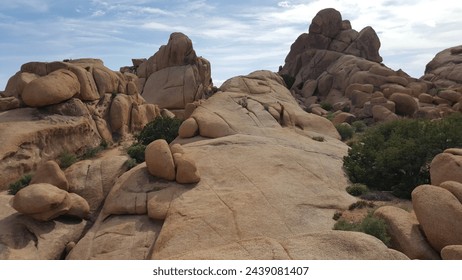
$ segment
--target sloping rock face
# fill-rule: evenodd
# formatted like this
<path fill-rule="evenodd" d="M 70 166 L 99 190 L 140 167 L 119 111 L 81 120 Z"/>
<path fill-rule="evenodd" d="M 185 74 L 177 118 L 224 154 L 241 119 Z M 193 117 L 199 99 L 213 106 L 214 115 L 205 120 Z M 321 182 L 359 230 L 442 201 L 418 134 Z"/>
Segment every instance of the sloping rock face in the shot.
<path fill-rule="evenodd" d="M 21 175 L 35 171 L 39 164 L 50 159 L 55 159 L 62 153 L 82 154 L 86 149 L 96 147 L 103 141 L 110 143 L 129 137 L 131 133 L 139 131 L 150 121 L 161 114 L 158 105 L 149 104 L 139 95 L 135 85 L 139 79 L 135 74 L 115 72 L 109 69 L 98 59 L 77 59 L 68 61 L 42 62 L 32 62 L 24 64 L 19 72 L 10 78 L 0 103 L 5 111 L 0 111 L 0 139 L 2 143 L 0 150 L 0 190 L 6 189 L 10 183 L 18 179 Z"/>
<path fill-rule="evenodd" d="M 438 78 L 433 76 L 423 80 L 412 78 L 401 70 L 395 71 L 382 64 L 382 59 L 379 53 L 380 41 L 372 27 L 366 27 L 359 31 L 353 30 L 348 20 L 343 20 L 340 13 L 334 9 L 323 9 L 315 16 L 310 25 L 308 33 L 301 34 L 292 45 L 290 51 L 285 60 L 285 64 L 278 73 L 285 77 L 287 82 L 293 83 L 290 87 L 292 93 L 302 107 L 307 110 L 324 116 L 326 112 L 313 105 L 323 102 L 331 105 L 338 110 L 348 111 L 356 116 L 358 120 L 383 121 L 396 119 L 397 115 L 424 118 L 438 118 L 456 110 L 452 106 L 459 102 L 455 93 L 435 94 L 432 89 L 436 87 L 432 82 Z M 407 96 L 398 100 L 389 98 L 396 93 Z M 430 93 L 430 98 L 419 99 L 419 95 Z M 457 72 L 451 68 L 451 78 L 455 78 Z M 428 69 L 434 69 L 436 62 L 429 64 Z M 458 49 L 451 51 L 458 53 Z M 447 67 L 453 64 L 448 62 Z"/>
<path fill-rule="evenodd" d="M 167 45 L 161 46 L 158 52 L 148 59 L 140 64 L 135 66 L 135 71 L 140 79 L 140 92 L 147 102 L 158 105 L 159 107 L 171 110 L 183 110 L 187 104 L 200 99 L 211 90 L 212 84 L 210 63 L 205 59 L 197 56 L 193 48 L 192 41 L 185 35 L 181 33 L 172 33 L 170 37 Z"/>
<path fill-rule="evenodd" d="M 191 117 L 197 121 L 200 135 L 190 138 L 177 138 L 173 151 L 181 150 L 184 156 L 194 161 L 202 179 L 197 184 L 181 184 L 152 176 L 144 163 L 120 176 L 106 199 L 100 215 L 94 225 L 69 254 L 67 259 L 169 259 L 200 258 L 229 259 L 233 258 L 294 259 L 318 258 L 325 259 L 357 258 L 364 259 L 403 259 L 404 255 L 388 249 L 378 239 L 359 233 L 344 233 L 330 231 L 335 221 L 331 218 L 335 211 L 346 208 L 356 200 L 344 191 L 348 182 L 342 170 L 342 158 L 347 152 L 347 146 L 338 140 L 338 134 L 330 122 L 324 123 L 324 118 L 307 113 L 300 109 L 278 75 L 263 70 L 247 76 L 233 78 L 224 84 L 221 92 L 197 106 Z M 322 136 L 326 141 L 320 142 L 313 140 L 312 136 Z"/>
<path fill-rule="evenodd" d="M 456 87 L 460 88 L 462 85 L 462 45 L 446 49 L 438 53 L 433 60 L 428 63 L 425 70 L 425 75 L 421 78 L 428 81 L 433 83 L 439 88 L 452 88 Z"/>

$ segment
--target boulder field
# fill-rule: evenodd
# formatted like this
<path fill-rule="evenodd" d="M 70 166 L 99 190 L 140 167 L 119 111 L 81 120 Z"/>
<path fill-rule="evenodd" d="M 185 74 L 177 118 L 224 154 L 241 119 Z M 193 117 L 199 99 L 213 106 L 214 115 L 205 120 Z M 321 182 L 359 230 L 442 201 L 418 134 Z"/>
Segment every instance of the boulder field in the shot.
<path fill-rule="evenodd" d="M 350 183 L 341 166 L 349 148 L 342 140 L 334 125 L 362 120 L 368 123 L 388 121 L 406 117 L 438 118 L 460 110 L 462 78 L 457 73 L 460 62 L 461 46 L 442 51 L 428 64 L 425 76 L 418 79 L 385 66 L 379 53 L 380 41 L 372 26 L 358 32 L 334 9 L 323 9 L 313 19 L 308 30 L 295 41 L 278 73 L 262 70 L 231 78 L 223 83 L 219 89 L 213 87 L 210 62 L 196 54 L 190 39 L 182 33 L 172 33 L 167 43 L 149 58 L 133 59 L 133 64 L 112 72 L 100 59 L 83 59 L 49 62 L 31 62 L 23 64 L 0 95 L 0 253 L 0 259 L 66 259 L 70 260 L 173 259 L 461 259 L 462 176 L 460 149 L 449 149 L 434 158 L 430 165 L 431 185 L 418 186 L 412 194 L 413 212 L 390 206 L 379 208 L 374 215 L 386 221 L 391 237 L 390 248 L 377 238 L 358 232 L 333 231 L 334 214 L 345 209 L 358 200 L 344 190 Z M 178 117 L 183 120 L 177 138 L 171 143 L 157 139 L 146 146 L 144 162 L 133 167 L 125 151 L 136 133 L 158 116 Z M 60 156 L 67 154 L 83 155 L 87 150 L 103 144 L 113 148 L 98 156 L 79 161 L 66 168 L 60 166 Z M 6 192 L 7 185 L 30 173 L 30 184 L 13 195 Z M 328 120 L 325 104 L 331 105 L 333 116 Z"/>

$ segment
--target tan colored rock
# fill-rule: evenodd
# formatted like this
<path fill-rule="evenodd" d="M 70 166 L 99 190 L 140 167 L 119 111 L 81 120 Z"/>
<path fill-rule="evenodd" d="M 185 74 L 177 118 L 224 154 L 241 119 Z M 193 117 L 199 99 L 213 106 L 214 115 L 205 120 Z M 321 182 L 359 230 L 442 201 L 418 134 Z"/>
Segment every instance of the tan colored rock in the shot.
<path fill-rule="evenodd" d="M 21 67 L 21 72 L 26 72 L 35 74 L 39 76 L 45 76 L 48 74 L 47 69 L 47 63 L 43 62 L 30 62 L 23 64 Z"/>
<path fill-rule="evenodd" d="M 40 164 L 30 182 L 30 184 L 48 183 L 47 184 L 53 185 L 63 190 L 68 191 L 68 182 L 64 173 L 56 162 L 52 160 Z"/>
<path fill-rule="evenodd" d="M 113 132 L 117 132 L 122 135 L 128 133 L 128 129 L 130 118 L 132 103 L 128 95 L 118 94 L 114 99 L 111 105 L 110 114 L 110 124 Z"/>
<path fill-rule="evenodd" d="M 448 181 L 441 183 L 440 186 L 441 187 L 449 191 L 462 203 L 462 183 L 453 181 Z"/>
<path fill-rule="evenodd" d="M 66 214 L 72 216 L 77 217 L 83 219 L 88 218 L 88 217 L 90 213 L 90 207 L 88 203 L 85 199 L 78 195 L 74 193 L 69 193 L 70 201 L 70 208 Z"/>
<path fill-rule="evenodd" d="M 450 245 L 445 247 L 444 247 L 441 252 L 442 259 L 445 260 L 462 260 L 462 245 Z"/>
<path fill-rule="evenodd" d="M 199 130 L 199 134 L 204 137 L 212 138 L 216 138 L 223 137 L 229 135 L 233 133 L 232 129 L 229 126 L 224 120 L 217 115 L 208 111 L 208 110 L 198 107 L 194 112 L 192 117 L 196 120 Z"/>
<path fill-rule="evenodd" d="M 32 73 L 24 72 L 18 72 L 10 78 L 7 83 L 4 93 L 5 97 L 15 97 L 19 99 L 21 99 L 22 94 L 23 90 L 27 84 L 28 84 L 32 81 L 40 77 L 40 76 L 37 75 Z"/>
<path fill-rule="evenodd" d="M 419 102 L 430 104 L 432 104 L 434 99 L 430 94 L 425 93 L 421 93 L 418 98 L 419 100 Z"/>
<path fill-rule="evenodd" d="M 193 137 L 197 135 L 199 131 L 199 127 L 195 119 L 193 118 L 189 118 L 183 122 L 180 127 L 178 132 L 180 137 L 183 138 L 189 138 Z"/>
<path fill-rule="evenodd" d="M 389 100 L 395 103 L 396 105 L 396 112 L 398 115 L 407 116 L 413 116 L 413 114 L 417 111 L 419 107 L 417 101 L 412 96 L 402 93 L 395 93 L 390 96 Z"/>
<path fill-rule="evenodd" d="M 158 191 L 148 193 L 147 212 L 148 216 L 152 219 L 159 220 L 165 220 L 167 216 L 172 202 L 181 194 L 182 190 L 176 187 L 172 186 Z"/>
<path fill-rule="evenodd" d="M 102 96 L 107 93 L 119 93 L 119 77 L 112 71 L 106 67 L 102 65 L 95 65 L 95 66 L 93 70 L 93 77 L 97 87 L 99 95 Z"/>
<path fill-rule="evenodd" d="M 412 197 L 413 207 L 418 220 L 429 242 L 435 250 L 440 251 L 446 246 L 451 245 L 462 245 L 462 221 L 460 218 L 462 215 L 462 205 L 458 199 L 449 191 L 440 187 L 428 185 L 423 185 L 416 188 L 412 193 Z"/>
<path fill-rule="evenodd" d="M 0 245 L 1 243 L 0 256 L 0 260 L 56 260 L 61 259 L 66 246 L 69 242 L 77 242 L 83 234 L 87 223 L 85 220 L 68 222 L 68 221 L 53 220 L 48 222 L 38 221 L 26 215 L 21 214 L 11 207 L 8 202 L 12 197 L 4 193 L 0 193 Z"/>
<path fill-rule="evenodd" d="M 462 80 L 461 71 L 462 67 L 461 63 L 462 61 L 459 50 L 460 50 L 460 46 L 456 46 L 444 50 L 438 53 L 427 65 L 425 70 L 425 74 L 423 80 L 432 82 L 437 88 L 447 88 L 460 86 Z"/>
<path fill-rule="evenodd" d="M 181 145 L 176 143 L 176 144 L 171 145 L 170 149 L 172 154 L 172 155 L 176 153 L 182 154 L 186 153 L 185 152 L 182 146 Z"/>
<path fill-rule="evenodd" d="M 334 125 L 335 125 L 343 123 L 347 123 L 351 124 L 352 122 L 356 120 L 356 116 L 352 114 L 344 112 L 342 112 L 336 115 L 335 116 L 332 121 Z"/>
<path fill-rule="evenodd" d="M 198 171 L 194 160 L 186 154 L 181 154 L 177 153 L 173 155 L 176 168 L 176 181 L 181 184 L 189 184 L 198 183 L 200 180 L 200 175 Z"/>
<path fill-rule="evenodd" d="M 66 116 L 70 116 L 79 117 L 84 116 L 86 117 L 90 115 L 89 111 L 86 105 L 79 99 L 75 98 L 71 98 L 71 99 L 62 103 L 57 104 L 48 106 L 44 109 L 49 113 L 56 114 Z"/>
<path fill-rule="evenodd" d="M 447 100 L 453 103 L 457 103 L 462 96 L 462 94 L 456 91 L 452 90 L 443 90 L 438 93 L 438 95 L 439 97 Z"/>
<path fill-rule="evenodd" d="M 351 84 L 346 88 L 345 95 L 347 98 L 351 98 L 353 91 L 357 90 L 362 92 L 372 94 L 374 90 L 374 86 L 371 84 L 353 84 L 355 83 Z"/>
<path fill-rule="evenodd" d="M 431 181 L 433 185 L 439 185 L 446 181 L 454 181 L 462 183 L 462 156 L 458 155 L 455 155 L 451 153 L 443 152 L 445 153 L 438 154 L 432 161 L 430 165 L 430 173 Z"/>
<path fill-rule="evenodd" d="M 372 108 L 372 115 L 375 121 L 378 122 L 382 122 L 391 121 L 399 119 L 399 117 L 391 111 L 385 107 L 381 105 L 374 105 Z"/>
<path fill-rule="evenodd" d="M 125 164 L 128 158 L 127 156 L 117 156 L 109 155 L 93 160 L 86 160 L 77 162 L 65 170 L 65 173 L 69 183 L 69 191 L 77 194 L 87 201 L 89 205 L 91 214 L 97 212 L 105 198 L 106 198 L 118 177 L 128 170 Z"/>
<path fill-rule="evenodd" d="M 151 121 L 153 121 L 156 117 L 160 116 L 160 111 L 157 105 L 151 104 L 146 104 L 138 105 L 134 104 L 132 108 L 131 115 L 131 131 L 140 131 Z"/>
<path fill-rule="evenodd" d="M 26 85 L 22 93 L 22 99 L 25 104 L 31 107 L 41 107 L 59 103 L 68 100 L 80 92 L 80 84 L 75 74 L 68 70 L 61 69 L 51 73 L 48 75 L 34 80 Z"/>
<path fill-rule="evenodd" d="M 151 142 L 146 148 L 145 153 L 146 164 L 150 174 L 157 177 L 172 181 L 175 180 L 175 164 L 169 147 L 167 142 L 162 139 Z"/>
<path fill-rule="evenodd" d="M 384 206 L 379 208 L 374 212 L 374 216 L 381 218 L 387 223 L 387 231 L 390 235 L 391 239 L 390 242 L 392 248 L 401 252 L 411 259 L 421 259 L 425 260 L 432 259 L 440 259 L 438 254 L 428 243 L 425 237 L 419 229 L 419 224 L 415 216 L 404 210 L 393 206 Z"/>
<path fill-rule="evenodd" d="M 379 240 L 369 235 L 357 232 L 337 231 L 324 231 L 293 236 L 282 240 L 278 240 L 271 238 L 261 237 L 234 242 L 223 246 L 219 246 L 206 250 L 200 250 L 181 255 L 174 256 L 172 259 L 196 259 L 205 260 L 210 259 L 223 260 L 227 259 L 238 260 L 246 259 L 265 260 L 343 260 L 347 259 L 370 260 L 406 260 L 407 258 L 404 254 L 388 248 Z"/>
<path fill-rule="evenodd" d="M 19 108 L 21 105 L 20 100 L 17 98 L 13 96 L 9 97 L 0 98 L 0 112 Z"/>
<path fill-rule="evenodd" d="M 66 213 L 70 208 L 70 199 L 67 192 L 49 184 L 44 183 L 42 184 L 36 184 L 30 185 L 18 191 L 12 200 L 12 207 L 22 214 L 26 214 L 39 221 L 48 221 Z"/>
<path fill-rule="evenodd" d="M 112 143 L 113 141 L 112 134 L 108 126 L 107 122 L 103 118 L 97 117 L 94 120 L 99 134 L 103 140 L 104 140 L 108 143 Z"/>
<path fill-rule="evenodd" d="M 86 101 L 91 101 L 98 100 L 100 99 L 100 95 L 97 87 L 95 81 L 91 72 L 81 67 L 73 65 L 69 65 L 69 70 L 73 72 L 77 77 L 80 84 L 80 92 L 78 96 L 81 100 Z"/>
<path fill-rule="evenodd" d="M 353 90 L 353 91 L 351 94 L 351 99 L 352 103 L 355 107 L 362 108 L 366 102 L 370 101 L 371 97 L 371 94 L 361 91 L 357 90 Z"/>

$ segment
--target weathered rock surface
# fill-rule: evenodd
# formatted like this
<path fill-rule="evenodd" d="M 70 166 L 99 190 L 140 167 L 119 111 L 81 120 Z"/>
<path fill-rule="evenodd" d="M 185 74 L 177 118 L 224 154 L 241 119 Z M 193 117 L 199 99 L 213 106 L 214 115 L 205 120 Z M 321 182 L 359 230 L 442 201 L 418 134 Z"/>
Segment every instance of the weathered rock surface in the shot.
<path fill-rule="evenodd" d="M 444 247 L 441 252 L 442 259 L 445 260 L 462 260 L 462 245 L 450 245 L 445 247 Z"/>
<path fill-rule="evenodd" d="M 22 93 L 22 99 L 27 106 L 34 107 L 40 107 L 59 103 L 68 100 L 80 92 L 80 85 L 76 75 L 68 70 L 57 70 L 44 77 L 41 77 L 32 81 L 26 85 Z"/>
<path fill-rule="evenodd" d="M 92 160 L 86 160 L 78 162 L 66 169 L 65 174 L 69 182 L 69 191 L 77 194 L 82 197 L 88 202 L 90 209 L 90 213 L 93 214 L 97 211 L 113 186 L 118 177 L 124 173 L 127 169 L 125 163 L 129 157 L 126 156 L 110 156 Z"/>
<path fill-rule="evenodd" d="M 210 63 L 205 59 L 201 57 L 197 57 L 192 45 L 192 41 L 185 35 L 181 33 L 172 33 L 169 40 L 168 44 L 161 47 L 154 55 L 137 67 L 137 73 L 139 78 L 145 78 L 146 80 L 142 87 L 143 88 L 142 95 L 148 103 L 155 104 L 162 108 L 173 109 L 184 109 L 187 104 L 200 99 L 212 88 Z"/>
<path fill-rule="evenodd" d="M 64 173 L 59 166 L 55 161 L 51 160 L 40 164 L 31 180 L 30 184 L 47 183 L 55 186 L 63 190 L 68 191 L 68 182 L 66 177 Z"/>
<path fill-rule="evenodd" d="M 428 63 L 425 70 L 425 74 L 422 78 L 435 84 L 438 88 L 442 88 L 459 87 L 462 85 L 462 44 L 461 46 L 457 46 L 446 49 L 438 53 L 433 60 Z"/>
<path fill-rule="evenodd" d="M 238 241 L 223 246 L 219 246 L 209 249 L 194 251 L 186 254 L 175 256 L 171 259 L 198 259 L 202 260 L 213 259 L 226 259 L 239 260 L 246 259 L 269 260 L 343 260 L 347 259 L 368 260 L 381 260 L 385 259 L 396 260 L 406 260 L 407 258 L 404 254 L 388 248 L 380 241 L 368 235 L 356 232 L 336 231 L 328 231 L 324 232 L 318 232 L 295 236 L 280 240 L 264 237 Z"/>
<path fill-rule="evenodd" d="M 193 159 L 184 154 L 177 153 L 173 155 L 176 168 L 176 176 L 175 180 L 181 184 L 189 184 L 198 183 L 200 180 L 200 175 L 198 171 L 195 163 Z"/>
<path fill-rule="evenodd" d="M 425 260 L 434 259 L 440 259 L 438 253 L 431 247 L 419 228 L 419 224 L 415 216 L 403 209 L 391 206 L 382 206 L 374 212 L 374 215 L 384 220 L 387 225 L 387 230 L 391 238 L 391 248 L 395 249 L 403 253 L 411 259 L 421 259 Z"/>
<path fill-rule="evenodd" d="M 164 139 L 160 139 L 154 141 L 147 146 L 145 152 L 146 164 L 150 174 L 157 177 L 172 181 L 175 180 L 175 165 L 173 157 L 168 144 Z"/>
<path fill-rule="evenodd" d="M 151 223 L 161 223 L 163 229 L 149 237 L 151 252 L 143 257 L 156 259 L 175 258 L 183 255 L 260 237 L 283 240 L 291 236 L 321 231 L 330 231 L 333 225 L 332 214 L 339 209 L 346 209 L 355 199 L 343 191 L 348 182 L 341 168 L 343 159 L 348 147 L 337 139 L 338 134 L 330 121 L 304 112 L 296 106 L 296 102 L 283 85 L 281 78 L 269 72 L 257 72 L 249 76 L 232 79 L 224 84 L 223 91 L 199 105 L 191 117 L 197 120 L 194 115 L 201 109 L 221 119 L 228 127 L 232 127 L 232 134 L 212 139 L 200 137 L 177 139 L 185 155 L 194 160 L 202 178 L 196 185 L 183 185 L 152 176 L 144 164 L 137 166 L 120 177 L 111 191 L 95 224 L 69 255 L 69 259 L 116 258 L 117 244 L 104 246 L 111 249 L 103 256 L 93 249 L 110 243 L 110 237 L 103 234 L 108 222 L 107 217 L 115 218 L 119 215 L 141 215 L 137 216 L 124 216 L 132 222 L 147 215 L 153 219 Z M 323 135 L 327 140 L 321 143 L 310 139 L 314 135 Z M 382 250 L 375 258 L 392 258 L 390 254 Z M 146 252 L 146 244 L 137 246 L 141 252 Z M 221 258 L 231 258 L 231 253 L 224 253 Z M 124 231 L 119 230 L 110 232 L 120 234 Z M 307 248 L 305 257 L 311 257 Z M 177 145 L 172 150 L 179 150 Z M 358 258 L 365 257 L 358 253 Z M 281 104 L 284 109 L 281 115 Z"/>
<path fill-rule="evenodd" d="M 66 191 L 49 184 L 43 183 L 38 184 L 32 184 L 18 191 L 11 201 L 12 207 L 20 213 L 27 215 L 39 221 L 49 221 L 63 215 L 69 215 L 81 218 L 86 218 L 89 212 L 89 207 L 87 201 L 76 194 L 71 194 Z"/>
<path fill-rule="evenodd" d="M 44 222 L 39 222 L 28 216 L 20 214 L 8 204 L 12 196 L 0 192 L 0 259 L 5 260 L 18 260 L 22 259 L 33 260 L 48 260 L 61 259 L 67 244 L 71 242 L 77 242 L 83 233 L 87 223 L 85 220 L 65 219 L 56 219 L 52 221 Z"/>
<path fill-rule="evenodd" d="M 453 194 L 444 188 L 428 185 L 424 185 L 416 188 L 412 193 L 412 197 L 413 207 L 418 220 L 429 242 L 435 250 L 440 251 L 445 247 L 449 245 L 462 245 L 462 220 L 459 218 L 462 217 L 462 204 Z"/>
<path fill-rule="evenodd" d="M 449 149 L 442 153 L 437 155 L 432 161 L 430 167 L 430 171 L 431 181 L 433 185 L 439 185 L 446 181 L 454 181 L 462 183 L 462 149 Z"/>

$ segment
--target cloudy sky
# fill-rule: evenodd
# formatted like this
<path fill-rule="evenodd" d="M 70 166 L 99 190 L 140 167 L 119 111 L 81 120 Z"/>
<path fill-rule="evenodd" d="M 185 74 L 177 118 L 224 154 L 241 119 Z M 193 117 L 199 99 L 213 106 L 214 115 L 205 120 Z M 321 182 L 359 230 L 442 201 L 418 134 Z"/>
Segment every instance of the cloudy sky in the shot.
<path fill-rule="evenodd" d="M 396 70 L 400 68 L 417 78 L 422 75 L 426 64 L 440 51 L 446 48 L 462 44 L 462 6 L 451 0 L 373 0 L 286 0 L 242 0 L 224 1 L 196 0 L 3 0 L 0 6 L 0 90 L 4 89 L 8 78 L 18 71 L 23 63 L 31 61 L 50 61 L 88 57 L 101 58 L 110 69 L 117 70 L 122 66 L 131 65 L 131 58 L 146 58 L 154 54 L 162 44 L 166 44 L 170 33 L 179 31 L 188 35 L 192 40 L 197 54 L 210 60 L 212 64 L 212 74 L 215 84 L 220 84 L 225 80 L 234 76 L 246 74 L 259 69 L 277 70 L 283 63 L 293 41 L 303 32 L 307 32 L 310 21 L 319 10 L 329 7 L 335 8 L 341 12 L 344 19 L 350 19 L 353 28 L 359 31 L 366 26 L 371 25 L 378 34 L 382 44 L 380 52 L 386 65 Z"/>

